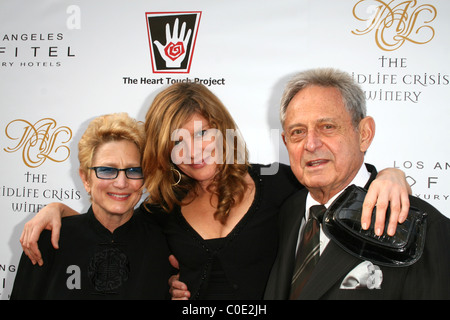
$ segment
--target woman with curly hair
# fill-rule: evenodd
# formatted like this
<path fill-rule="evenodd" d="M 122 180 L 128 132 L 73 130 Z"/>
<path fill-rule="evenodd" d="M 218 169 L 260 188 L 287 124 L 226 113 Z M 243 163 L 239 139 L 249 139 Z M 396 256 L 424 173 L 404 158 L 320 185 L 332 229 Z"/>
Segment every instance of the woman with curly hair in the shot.
<path fill-rule="evenodd" d="M 161 208 L 170 213 L 165 229 L 171 251 L 180 262 L 180 280 L 188 286 L 192 299 L 260 299 L 264 290 L 265 282 L 276 253 L 277 234 L 275 226 L 278 208 L 286 197 L 300 187 L 288 167 L 282 165 L 278 174 L 271 176 L 260 175 L 260 165 L 248 164 L 248 153 L 234 120 L 219 99 L 203 85 L 192 83 L 177 83 L 158 94 L 147 112 L 145 126 L 147 139 L 143 161 L 143 172 L 153 178 L 145 180 L 145 187 L 149 195 L 144 203 L 149 212 Z"/>

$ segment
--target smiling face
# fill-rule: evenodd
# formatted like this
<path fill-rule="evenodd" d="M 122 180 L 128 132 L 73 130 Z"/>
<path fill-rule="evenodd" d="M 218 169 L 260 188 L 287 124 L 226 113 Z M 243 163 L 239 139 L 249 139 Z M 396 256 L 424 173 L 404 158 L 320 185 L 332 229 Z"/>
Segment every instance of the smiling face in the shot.
<path fill-rule="evenodd" d="M 116 224 L 121 225 L 130 219 L 133 213 L 134 207 L 141 198 L 141 188 L 143 183 L 142 179 L 135 180 L 127 178 L 124 171 L 120 171 L 116 179 L 107 180 L 97 178 L 94 170 L 89 170 L 87 174 L 80 170 L 80 175 L 83 181 L 86 191 L 91 194 L 92 207 L 95 215 L 100 222 L 105 226 L 106 221 L 115 221 Z M 140 167 L 140 153 L 135 143 L 127 140 L 118 140 L 104 143 L 98 147 L 95 153 L 92 164 L 93 167 L 103 166 L 121 169 L 133 167 Z"/>
<path fill-rule="evenodd" d="M 291 168 L 297 178 L 304 186 L 308 188 L 314 198 L 325 204 L 329 199 L 348 185 L 356 175 L 364 160 L 364 153 L 368 148 L 373 138 L 374 132 L 374 123 L 372 118 L 367 117 L 360 121 L 359 129 L 353 126 L 351 117 L 345 106 L 339 90 L 333 87 L 309 86 L 297 93 L 287 107 L 284 127 L 283 138 L 289 154 Z"/>

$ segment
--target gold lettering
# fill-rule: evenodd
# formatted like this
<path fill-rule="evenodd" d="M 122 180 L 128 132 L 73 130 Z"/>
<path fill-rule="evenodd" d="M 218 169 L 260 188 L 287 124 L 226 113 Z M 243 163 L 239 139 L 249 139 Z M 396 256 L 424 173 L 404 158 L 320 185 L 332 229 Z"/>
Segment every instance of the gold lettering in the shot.
<path fill-rule="evenodd" d="M 65 126 L 57 127 L 56 120 L 49 118 L 44 118 L 33 124 L 23 119 L 17 119 L 10 122 L 5 129 L 5 134 L 10 140 L 17 141 L 17 144 L 13 147 L 4 148 L 4 151 L 11 153 L 22 150 L 22 157 L 25 165 L 31 168 L 36 168 L 43 164 L 47 159 L 54 162 L 62 162 L 68 159 L 70 152 L 69 147 L 65 145 L 72 139 L 72 133 L 71 129 Z"/>
<path fill-rule="evenodd" d="M 352 30 L 353 34 L 362 36 L 374 31 L 376 44 L 381 49 L 387 51 L 393 51 L 398 49 L 406 42 L 422 45 L 429 42 L 435 37 L 435 31 L 433 27 L 429 25 L 437 16 L 437 9 L 432 5 L 428 4 L 418 5 L 417 0 L 401 1 L 403 0 L 393 0 L 388 3 L 381 0 L 359 0 L 353 8 L 353 16 L 360 21 L 365 22 L 367 28 Z"/>

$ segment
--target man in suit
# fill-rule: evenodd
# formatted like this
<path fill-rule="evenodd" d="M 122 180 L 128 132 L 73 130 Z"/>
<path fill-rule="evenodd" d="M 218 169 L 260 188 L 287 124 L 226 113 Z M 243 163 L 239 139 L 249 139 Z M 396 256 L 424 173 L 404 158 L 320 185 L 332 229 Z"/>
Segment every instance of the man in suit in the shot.
<path fill-rule="evenodd" d="M 301 245 L 302 230 L 309 215 L 310 207 L 317 204 L 328 206 L 351 184 L 367 188 L 377 174 L 375 168 L 364 163 L 364 156 L 372 141 L 375 133 L 375 124 L 373 118 L 366 116 L 364 93 L 347 73 L 331 69 L 315 69 L 300 73 L 288 84 L 282 98 L 280 114 L 284 132 L 282 136 L 288 151 L 292 170 L 297 178 L 307 188 L 292 196 L 283 206 L 280 213 L 280 237 L 278 255 L 269 278 L 265 295 L 265 299 L 450 299 L 450 221 L 429 204 L 415 197 L 410 197 L 410 205 L 427 213 L 427 226 L 424 250 L 420 259 L 415 263 L 406 267 L 379 266 L 374 263 L 356 257 L 348 253 L 332 240 L 328 239 L 322 232 L 320 236 L 320 256 L 301 290 L 297 293 L 291 286 L 294 273 L 298 245 Z"/>

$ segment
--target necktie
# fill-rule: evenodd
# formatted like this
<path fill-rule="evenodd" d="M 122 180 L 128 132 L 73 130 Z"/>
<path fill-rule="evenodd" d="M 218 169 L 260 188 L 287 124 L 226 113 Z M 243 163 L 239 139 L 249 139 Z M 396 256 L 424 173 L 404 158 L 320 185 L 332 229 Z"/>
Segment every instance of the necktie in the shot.
<path fill-rule="evenodd" d="M 326 210 L 325 206 L 321 205 L 316 205 L 311 207 L 309 217 L 304 229 L 302 238 L 298 248 L 295 267 L 291 285 L 291 290 L 290 299 L 292 300 L 298 297 L 303 287 L 306 283 L 319 258 L 320 252 L 320 224 L 322 221 L 323 216 Z"/>

